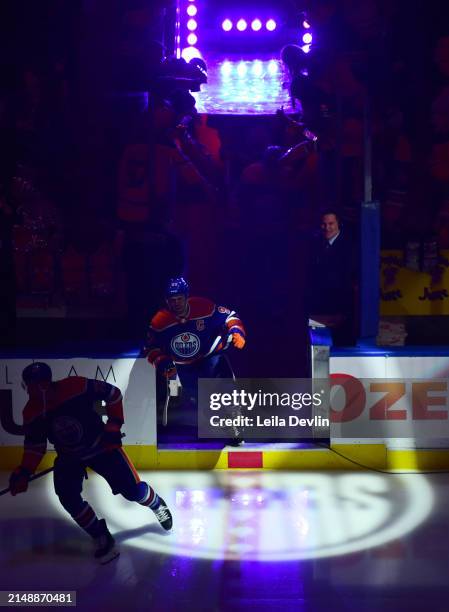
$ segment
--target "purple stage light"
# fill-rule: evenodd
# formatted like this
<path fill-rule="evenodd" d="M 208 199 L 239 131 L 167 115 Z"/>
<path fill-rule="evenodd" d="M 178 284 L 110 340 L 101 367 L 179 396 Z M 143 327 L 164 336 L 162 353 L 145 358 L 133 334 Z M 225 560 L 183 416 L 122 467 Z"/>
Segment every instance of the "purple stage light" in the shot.
<path fill-rule="evenodd" d="M 263 75 L 263 63 L 259 60 L 255 60 L 253 64 L 252 73 L 257 77 L 259 77 Z"/>
<path fill-rule="evenodd" d="M 237 23 L 237 29 L 242 32 L 246 30 L 248 25 L 246 21 L 244 19 L 240 19 Z"/>
<path fill-rule="evenodd" d="M 237 72 L 238 76 L 242 78 L 243 77 L 246 75 L 247 71 L 247 67 L 245 63 L 243 61 L 239 63 L 237 67 Z"/>
<path fill-rule="evenodd" d="M 267 67 L 269 75 L 272 76 L 276 75 L 278 72 L 278 68 L 279 68 L 278 64 L 276 60 L 270 60 Z"/>
<path fill-rule="evenodd" d="M 273 31 L 276 29 L 277 25 L 276 21 L 272 19 L 269 19 L 266 23 L 266 29 L 269 31 Z"/>
<path fill-rule="evenodd" d="M 187 13 L 190 17 L 194 17 L 197 13 L 198 10 L 196 6 L 192 4 L 187 7 Z"/>
<path fill-rule="evenodd" d="M 257 31 L 261 30 L 262 26 L 262 21 L 261 23 L 260 19 L 254 19 L 251 24 L 251 27 L 253 31 Z"/>
<path fill-rule="evenodd" d="M 304 20 L 302 24 L 303 28 L 306 29 L 310 29 L 311 25 L 310 24 L 307 20 Z"/>
<path fill-rule="evenodd" d="M 233 28 L 233 24 L 231 20 L 229 19 L 225 19 L 222 24 L 222 29 L 227 32 L 228 32 Z"/>
<path fill-rule="evenodd" d="M 303 42 L 306 44 L 310 44 L 312 41 L 312 34 L 310 33 L 305 33 L 302 38 Z"/>
<path fill-rule="evenodd" d="M 190 46 L 194 46 L 198 41 L 198 38 L 196 34 L 192 33 L 190 33 L 187 38 L 187 41 Z"/>
<path fill-rule="evenodd" d="M 195 58 L 202 58 L 201 54 L 197 48 L 191 46 L 190 47 L 184 48 L 181 54 L 181 57 L 187 62 Z"/>
<path fill-rule="evenodd" d="M 196 20 L 192 18 L 188 20 L 187 25 L 188 30 L 193 31 L 197 29 L 198 25 Z"/>
<path fill-rule="evenodd" d="M 223 75 L 223 76 L 228 77 L 232 72 L 232 66 L 231 62 L 227 61 L 225 61 L 221 66 L 221 71 Z"/>
<path fill-rule="evenodd" d="M 306 44 L 308 45 L 303 45 L 301 48 L 303 52 L 307 54 L 308 53 L 312 50 L 311 49 L 310 44 Z"/>

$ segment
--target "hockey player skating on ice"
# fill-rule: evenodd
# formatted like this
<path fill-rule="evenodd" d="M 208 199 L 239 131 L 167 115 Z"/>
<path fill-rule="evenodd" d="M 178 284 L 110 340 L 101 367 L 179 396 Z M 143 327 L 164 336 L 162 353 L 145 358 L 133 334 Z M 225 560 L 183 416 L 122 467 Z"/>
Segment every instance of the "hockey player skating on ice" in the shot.
<path fill-rule="evenodd" d="M 199 297 L 189 297 L 189 286 L 183 278 L 176 278 L 169 281 L 166 293 L 167 307 L 156 313 L 150 324 L 145 352 L 148 360 L 163 376 L 170 378 L 177 373 L 183 388 L 183 397 L 196 400 L 198 378 L 234 378 L 231 366 L 222 351 L 230 344 L 242 350 L 246 342 L 246 333 L 242 322 L 236 313 L 207 299 Z"/>
<path fill-rule="evenodd" d="M 95 558 L 104 564 L 120 554 L 114 547 L 114 540 L 108 529 L 104 519 L 98 519 L 93 509 L 81 496 L 83 480 L 88 466 L 106 479 L 114 494 L 121 494 L 128 500 L 149 507 L 165 530 L 170 530 L 172 526 L 172 516 L 166 504 L 146 482 L 140 480 L 138 473 L 122 448 L 121 428 L 124 422 L 121 390 L 111 384 L 82 377 L 70 377 L 53 382 L 51 369 L 47 364 L 37 362 L 25 368 L 21 378 L 30 398 L 23 411 L 25 437 L 22 461 L 10 476 L 10 489 L 12 496 L 26 491 L 30 476 L 34 473 L 45 454 L 48 440 L 54 444 L 57 455 L 54 465 L 54 487 L 61 503 L 78 525 L 92 537 L 96 544 Z M 97 401 L 105 401 L 108 419 L 105 425 L 94 407 Z"/>

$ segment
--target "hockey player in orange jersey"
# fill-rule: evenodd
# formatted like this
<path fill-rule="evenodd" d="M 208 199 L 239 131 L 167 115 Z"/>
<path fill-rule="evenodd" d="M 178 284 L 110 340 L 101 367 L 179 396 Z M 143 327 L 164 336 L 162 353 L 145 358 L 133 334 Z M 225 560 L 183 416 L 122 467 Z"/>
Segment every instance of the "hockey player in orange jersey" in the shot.
<path fill-rule="evenodd" d="M 46 451 L 47 440 L 54 444 L 57 455 L 54 465 L 54 487 L 61 503 L 77 524 L 93 538 L 96 546 L 95 558 L 104 564 L 119 555 L 104 519 L 98 519 L 93 509 L 81 496 L 87 466 L 105 478 L 114 493 L 123 495 L 127 500 L 136 502 L 151 509 L 164 529 L 170 530 L 172 526 L 172 516 L 165 502 L 146 482 L 142 481 L 132 463 L 122 448 L 121 428 L 124 422 L 122 395 L 118 388 L 108 383 L 82 377 L 69 377 L 53 382 L 51 368 L 46 363 L 36 362 L 25 368 L 22 376 L 29 398 L 23 412 L 25 436 L 22 461 L 10 476 L 10 491 L 13 496 L 26 491 L 30 477 L 34 474 Z M 94 407 L 97 401 L 105 401 L 108 419 L 105 425 Z"/>

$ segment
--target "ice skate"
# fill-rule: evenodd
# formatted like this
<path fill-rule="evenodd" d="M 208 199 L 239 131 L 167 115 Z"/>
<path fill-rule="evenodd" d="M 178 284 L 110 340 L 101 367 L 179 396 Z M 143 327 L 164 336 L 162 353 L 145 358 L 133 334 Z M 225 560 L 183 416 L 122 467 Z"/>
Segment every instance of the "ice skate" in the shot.
<path fill-rule="evenodd" d="M 99 521 L 101 525 L 101 532 L 98 536 L 94 538 L 96 548 L 94 556 L 97 561 L 102 564 L 106 564 L 119 556 L 120 552 L 115 547 L 115 541 L 107 528 L 105 520 L 103 519 Z"/>
<path fill-rule="evenodd" d="M 159 505 L 155 508 L 151 508 L 162 527 L 167 531 L 172 529 L 173 522 L 172 515 L 168 507 L 163 499 L 159 496 Z"/>

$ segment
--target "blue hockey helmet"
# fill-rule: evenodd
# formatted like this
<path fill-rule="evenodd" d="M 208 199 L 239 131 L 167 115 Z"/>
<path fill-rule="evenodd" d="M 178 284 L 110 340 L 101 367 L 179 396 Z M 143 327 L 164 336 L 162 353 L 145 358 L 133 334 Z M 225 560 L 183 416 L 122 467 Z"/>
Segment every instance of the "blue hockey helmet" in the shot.
<path fill-rule="evenodd" d="M 29 365 L 23 370 L 22 374 L 22 378 L 25 385 L 29 385 L 30 383 L 49 382 L 52 380 L 52 371 L 50 367 L 45 363 L 41 362 L 36 362 Z"/>
<path fill-rule="evenodd" d="M 165 295 L 167 299 L 168 298 L 178 295 L 185 295 L 186 297 L 189 293 L 189 286 L 186 280 L 182 277 L 178 277 L 176 278 L 171 278 L 168 282 Z"/>

